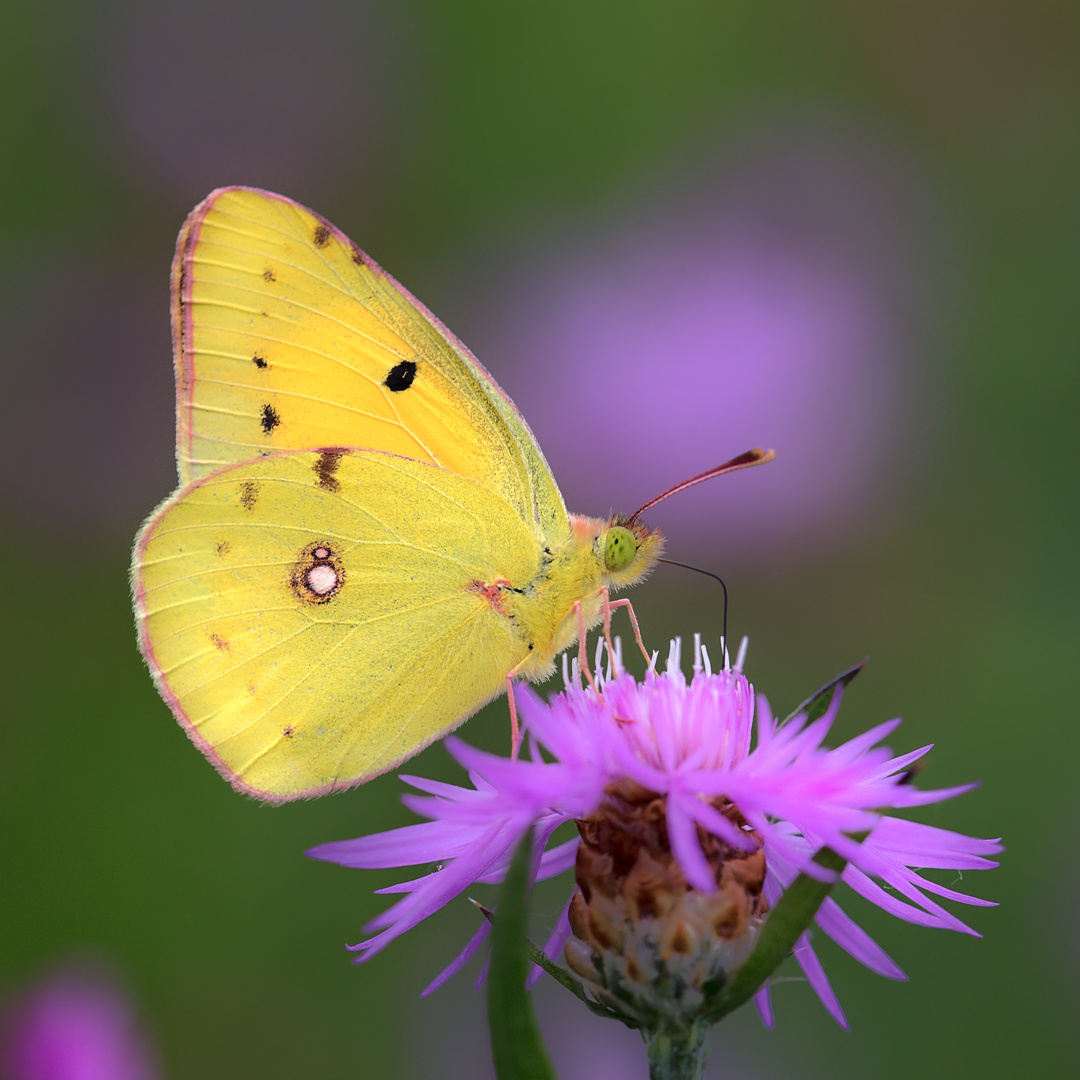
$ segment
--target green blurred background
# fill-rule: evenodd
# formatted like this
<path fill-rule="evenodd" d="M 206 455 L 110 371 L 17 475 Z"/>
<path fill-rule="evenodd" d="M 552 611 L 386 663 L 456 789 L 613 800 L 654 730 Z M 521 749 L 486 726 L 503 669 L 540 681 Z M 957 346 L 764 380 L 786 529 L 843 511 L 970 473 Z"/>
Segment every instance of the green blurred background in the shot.
<path fill-rule="evenodd" d="M 176 232 L 190 207 L 215 185 L 246 183 L 282 190 L 331 218 L 465 337 L 513 394 L 548 450 L 606 403 L 557 372 L 576 414 L 539 401 L 546 370 L 483 347 L 514 338 L 499 321 L 505 280 L 526 300 L 565 241 L 587 280 L 592 250 L 617 251 L 619 230 L 658 220 L 659 235 L 690 233 L 713 176 L 783 173 L 766 216 L 786 237 L 798 228 L 805 184 L 829 194 L 829 170 L 785 168 L 787 141 L 862 178 L 807 226 L 817 246 L 843 231 L 847 275 L 874 279 L 874 311 L 889 310 L 885 397 L 843 400 L 852 415 L 897 400 L 879 439 L 850 452 L 874 464 L 851 488 L 824 491 L 829 513 L 785 519 L 782 505 L 744 507 L 710 549 L 687 517 L 672 548 L 725 573 L 733 593 L 733 632 L 752 637 L 748 674 L 781 710 L 866 653 L 873 662 L 849 692 L 837 739 L 895 714 L 906 718 L 892 745 L 899 750 L 936 742 L 923 786 L 985 785 L 924 819 L 979 836 L 1005 836 L 1001 868 L 959 886 L 1001 903 L 963 911 L 984 940 L 911 927 L 853 901 L 846 905 L 911 975 L 891 984 L 866 971 L 826 942 L 823 958 L 853 1027 L 837 1029 L 804 983 L 774 990 L 778 1029 L 741 1014 L 715 1034 L 710 1075 L 721 1077 L 1075 1076 L 1080 816 L 1074 791 L 1079 734 L 1074 667 L 1079 644 L 1075 574 L 1080 218 L 1080 8 L 1074 2 L 45 3 L 0 8 L 0 506 L 5 580 L 0 701 L 0 989 L 11 995 L 71 957 L 97 957 L 123 980 L 171 1077 L 488 1076 L 482 1000 L 466 975 L 425 1001 L 417 993 L 456 952 L 476 923 L 464 901 L 358 969 L 342 947 L 385 905 L 372 891 L 394 875 L 350 871 L 304 859 L 312 844 L 406 823 L 399 780 L 385 776 L 362 789 L 305 805 L 265 809 L 233 793 L 194 750 L 157 697 L 135 647 L 127 580 L 129 542 L 144 514 L 173 486 L 167 274 Z M 538 1006 L 563 1078 L 646 1075 L 631 1037 L 540 988 Z M 718 601 L 705 587 L 666 569 L 634 597 L 648 638 L 717 630 Z M 728 498 L 753 498 L 755 475 L 681 497 L 705 516 Z M 469 741 L 496 748 L 506 741 L 505 703 L 496 703 L 468 724 Z M 624 468 L 620 454 L 591 456 L 577 467 L 603 490 Z M 410 770 L 453 778 L 441 747 L 429 748 Z M 717 405 L 716 461 L 747 447 L 727 444 Z M 566 884 L 539 897 L 541 915 L 556 908 Z M 665 453 L 629 425 L 643 455 Z M 575 483 L 554 448 L 557 479 Z"/>

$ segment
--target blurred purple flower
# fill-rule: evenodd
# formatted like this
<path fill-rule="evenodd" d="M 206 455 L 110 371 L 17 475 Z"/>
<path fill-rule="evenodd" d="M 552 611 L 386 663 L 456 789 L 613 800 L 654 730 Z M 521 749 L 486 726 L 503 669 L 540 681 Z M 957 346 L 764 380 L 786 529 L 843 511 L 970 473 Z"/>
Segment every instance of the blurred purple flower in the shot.
<path fill-rule="evenodd" d="M 470 772 L 471 788 L 403 776 L 427 797 L 405 796 L 406 805 L 430 821 L 359 839 L 321 845 L 308 854 L 353 868 L 380 868 L 439 863 L 437 871 L 380 891 L 407 894 L 368 925 L 377 934 L 353 948 L 365 961 L 477 882 L 500 882 L 518 842 L 532 824 L 536 826 L 539 880 L 576 866 L 581 887 L 588 824 L 612 801 L 662 802 L 665 835 L 678 885 L 708 899 L 729 887 L 721 866 L 762 848 L 765 897 L 771 909 L 800 871 L 825 880 L 830 875 L 811 860 L 825 846 L 849 861 L 842 878 L 854 891 L 890 913 L 915 924 L 976 933 L 932 899 L 935 895 L 970 904 L 988 904 L 924 878 L 915 868 L 980 869 L 998 865 L 986 858 L 1001 850 L 1000 844 L 885 815 L 887 809 L 907 809 L 954 797 L 975 785 L 922 792 L 907 782 L 910 768 L 930 747 L 896 757 L 877 744 L 900 724 L 890 720 L 830 751 L 821 747 L 840 706 L 839 689 L 825 714 L 810 724 L 804 715 L 778 725 L 763 697 L 757 699 L 755 748 L 750 748 L 756 696 L 739 665 L 712 675 L 707 654 L 695 644 L 694 676 L 689 685 L 680 670 L 680 645 L 673 641 L 665 674 L 649 673 L 642 684 L 618 669 L 598 679 L 599 692 L 567 679 L 567 689 L 547 706 L 527 687 L 516 695 L 531 745 L 528 759 L 506 760 L 448 738 L 449 753 Z M 818 927 L 864 965 L 886 977 L 903 979 L 902 970 L 829 898 L 815 917 Z M 740 936 L 710 943 L 708 961 L 730 975 L 751 951 L 762 919 L 757 887 L 739 916 Z M 795 957 L 827 1010 L 843 1026 L 847 1022 L 806 933 L 795 948 Z M 546 949 L 553 958 L 566 942 L 571 962 L 571 923 L 578 894 L 560 919 Z M 487 922 L 425 993 L 437 988 L 472 956 L 486 936 Z M 577 821 L 581 837 L 547 848 L 556 828 Z M 772 1026 L 768 986 L 756 998 L 762 1020 Z M 748 861 L 737 878 L 740 885 L 753 875 Z M 658 863 L 649 861 L 649 876 L 656 881 Z M 861 844 L 850 837 L 868 832 Z"/>
<path fill-rule="evenodd" d="M 474 315 L 467 340 L 498 375 L 530 421 L 572 508 L 585 513 L 628 512 L 667 487 L 752 446 L 776 447 L 776 465 L 669 502 L 655 515 L 677 551 L 698 553 L 782 544 L 786 549 L 866 523 L 868 504 L 890 500 L 885 494 L 912 424 L 922 426 L 928 403 L 914 394 L 925 352 L 926 283 L 938 276 L 925 249 L 926 222 L 911 210 L 910 171 L 876 160 L 873 146 L 788 134 L 780 146 L 751 149 L 724 182 L 665 188 L 593 237 L 567 237 L 564 248 L 503 265 L 488 308 Z"/>
<path fill-rule="evenodd" d="M 5 1015 L 0 1034 L 0 1072 L 6 1080 L 154 1080 L 158 1075 L 153 1053 L 138 1026 L 130 1003 L 112 982 L 102 977 L 75 970 L 65 970 L 46 980 L 17 1000 Z"/>

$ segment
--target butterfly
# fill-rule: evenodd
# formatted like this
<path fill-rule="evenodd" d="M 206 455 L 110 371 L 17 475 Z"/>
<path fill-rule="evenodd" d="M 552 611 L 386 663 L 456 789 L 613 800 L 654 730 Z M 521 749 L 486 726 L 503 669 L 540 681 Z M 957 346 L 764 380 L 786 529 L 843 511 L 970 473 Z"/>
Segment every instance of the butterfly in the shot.
<path fill-rule="evenodd" d="M 179 487 L 147 520 L 135 541 L 132 582 L 139 643 L 159 691 L 189 736 L 236 789 L 274 803 L 353 786 L 390 769 L 457 726 L 518 678 L 539 681 L 553 673 L 555 657 L 610 612 L 608 592 L 643 580 L 661 556 L 664 537 L 634 515 L 603 520 L 569 514 L 536 440 L 511 401 L 474 357 L 435 317 L 328 221 L 288 198 L 250 187 L 218 188 L 192 212 L 180 232 L 172 269 L 172 323 L 176 385 L 176 445 Z M 772 452 L 753 451 L 671 490 L 769 458 Z"/>

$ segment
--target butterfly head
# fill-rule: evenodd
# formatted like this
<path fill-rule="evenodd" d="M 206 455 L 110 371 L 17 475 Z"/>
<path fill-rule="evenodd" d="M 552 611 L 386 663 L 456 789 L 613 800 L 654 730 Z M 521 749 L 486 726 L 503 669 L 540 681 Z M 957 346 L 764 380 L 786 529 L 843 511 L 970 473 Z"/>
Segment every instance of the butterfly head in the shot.
<path fill-rule="evenodd" d="M 714 477 L 772 460 L 776 456 L 772 450 L 754 449 L 676 485 L 650 500 L 628 517 L 614 516 L 606 522 L 591 522 L 599 527 L 595 534 L 594 549 L 602 565 L 601 569 L 606 585 L 617 588 L 635 584 L 644 578 L 660 559 L 663 553 L 664 538 L 659 530 L 651 529 L 639 520 L 641 514 L 672 495 Z"/>
<path fill-rule="evenodd" d="M 664 541 L 662 533 L 657 529 L 651 529 L 639 520 L 616 516 L 609 520 L 597 538 L 597 550 L 603 564 L 603 571 L 606 582 L 610 587 L 619 588 L 635 584 L 644 578 L 652 569 L 662 554 Z"/>

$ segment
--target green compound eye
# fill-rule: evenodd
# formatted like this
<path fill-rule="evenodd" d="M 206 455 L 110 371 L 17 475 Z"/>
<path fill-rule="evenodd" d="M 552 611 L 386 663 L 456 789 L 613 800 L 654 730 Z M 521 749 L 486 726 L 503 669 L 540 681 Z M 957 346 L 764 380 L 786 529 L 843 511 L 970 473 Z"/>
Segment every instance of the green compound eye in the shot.
<path fill-rule="evenodd" d="M 632 532 L 627 528 L 620 526 L 613 526 L 607 530 L 604 551 L 605 565 L 609 571 L 618 571 L 626 568 L 633 560 L 637 552 L 637 542 Z"/>

